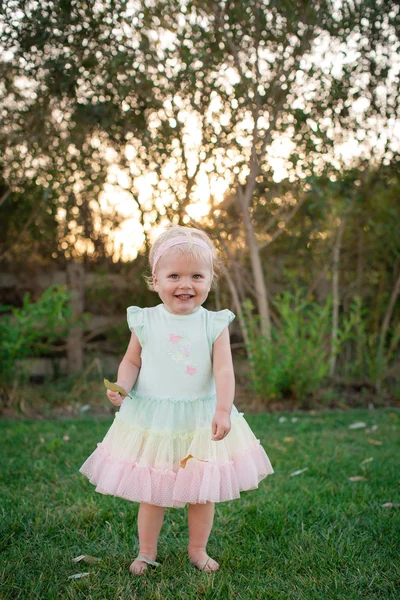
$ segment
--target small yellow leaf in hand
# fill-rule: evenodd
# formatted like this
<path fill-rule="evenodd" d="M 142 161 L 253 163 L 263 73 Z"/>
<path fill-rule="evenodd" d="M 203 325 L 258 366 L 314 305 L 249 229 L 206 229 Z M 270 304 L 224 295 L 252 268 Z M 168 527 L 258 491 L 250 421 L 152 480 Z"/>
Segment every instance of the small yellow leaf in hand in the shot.
<path fill-rule="evenodd" d="M 124 397 L 128 396 L 128 394 L 122 387 L 117 384 L 113 383 L 106 379 L 104 379 L 104 384 L 106 388 L 112 391 L 117 392 L 118 392 Z"/>
<path fill-rule="evenodd" d="M 379 446 L 383 444 L 383 442 L 376 440 L 375 440 L 371 438 L 367 438 L 370 443 L 374 445 Z"/>

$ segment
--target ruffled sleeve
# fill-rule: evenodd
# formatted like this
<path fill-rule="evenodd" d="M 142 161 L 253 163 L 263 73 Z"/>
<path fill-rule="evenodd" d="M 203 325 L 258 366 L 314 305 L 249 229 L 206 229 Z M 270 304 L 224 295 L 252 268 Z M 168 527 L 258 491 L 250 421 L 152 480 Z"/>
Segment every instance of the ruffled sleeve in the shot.
<path fill-rule="evenodd" d="M 215 313 L 214 321 L 213 326 L 213 342 L 218 338 L 225 328 L 232 322 L 235 317 L 234 313 L 227 309 L 225 309 Z"/>
<path fill-rule="evenodd" d="M 144 309 L 135 306 L 131 306 L 127 308 L 127 318 L 129 329 L 132 331 L 134 331 L 141 345 L 143 346 L 145 342 L 144 312 Z"/>

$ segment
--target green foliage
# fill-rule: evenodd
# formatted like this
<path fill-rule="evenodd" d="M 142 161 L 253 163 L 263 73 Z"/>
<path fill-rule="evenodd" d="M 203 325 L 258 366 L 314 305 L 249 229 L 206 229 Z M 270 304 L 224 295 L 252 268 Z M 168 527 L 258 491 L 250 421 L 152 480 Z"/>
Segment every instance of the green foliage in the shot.
<path fill-rule="evenodd" d="M 272 328 L 272 338 L 270 342 L 259 334 L 259 317 L 253 314 L 253 305 L 248 299 L 243 305 L 243 314 L 250 343 L 248 349 L 251 371 L 251 383 L 254 390 L 267 401 L 289 397 L 299 402 L 299 406 L 307 406 L 312 398 L 323 386 L 324 380 L 328 377 L 329 371 L 332 302 L 329 296 L 322 305 L 308 299 L 300 291 L 294 294 L 287 292 L 274 298 L 273 303 L 279 317 L 279 326 Z M 369 311 L 360 297 L 355 297 L 347 314 L 341 314 L 335 353 L 338 357 L 337 373 L 341 372 L 339 377 L 350 382 L 360 382 L 373 387 L 378 392 L 383 391 L 386 381 L 392 386 L 396 355 L 400 340 L 400 323 L 392 327 L 389 333 L 387 342 L 381 340 L 379 332 L 370 330 L 369 321 Z"/>
<path fill-rule="evenodd" d="M 250 342 L 249 352 L 252 371 L 252 384 L 256 392 L 270 401 L 278 397 L 292 397 L 307 405 L 309 399 L 319 388 L 329 371 L 329 344 L 331 301 L 329 297 L 323 306 L 311 301 L 300 292 L 294 293 L 286 292 L 274 298 L 273 304 L 278 312 L 281 326 L 273 328 L 271 341 L 269 342 L 259 334 L 258 317 L 253 315 L 251 301 L 244 302 L 244 314 Z"/>
<path fill-rule="evenodd" d="M 344 362 L 344 371 L 347 376 L 372 384 L 379 391 L 382 384 L 390 375 L 392 364 L 395 358 L 400 339 L 400 322 L 391 329 L 389 339 L 387 344 L 382 340 L 378 331 L 370 331 L 368 327 L 368 311 L 363 302 L 361 297 L 356 296 L 351 304 L 348 316 L 343 319 L 343 327 L 338 340 L 344 353 L 350 344 L 352 360 Z"/>
<path fill-rule="evenodd" d="M 4 392 L 25 375 L 18 361 L 28 357 L 35 357 L 49 349 L 49 345 L 66 336 L 71 317 L 71 313 L 68 303 L 70 294 L 65 286 L 51 286 L 40 296 L 36 302 L 32 302 L 29 293 L 25 294 L 22 308 L 12 308 L 12 315 L 7 315 L 0 320 L 0 385 Z"/>

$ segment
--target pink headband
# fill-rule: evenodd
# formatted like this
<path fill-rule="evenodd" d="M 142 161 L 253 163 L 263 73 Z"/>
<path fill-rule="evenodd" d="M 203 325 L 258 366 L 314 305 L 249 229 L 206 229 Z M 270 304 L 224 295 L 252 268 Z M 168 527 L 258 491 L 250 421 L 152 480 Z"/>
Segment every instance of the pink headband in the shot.
<path fill-rule="evenodd" d="M 159 260 L 165 251 L 174 246 L 180 244 L 186 243 L 190 244 L 192 243 L 205 249 L 209 251 L 212 259 L 212 251 L 210 247 L 206 242 L 199 238 L 194 237 L 190 239 L 180 236 L 169 240 L 163 243 L 158 249 L 155 254 L 153 262 L 153 266 L 152 273 L 154 277 L 156 267 Z"/>

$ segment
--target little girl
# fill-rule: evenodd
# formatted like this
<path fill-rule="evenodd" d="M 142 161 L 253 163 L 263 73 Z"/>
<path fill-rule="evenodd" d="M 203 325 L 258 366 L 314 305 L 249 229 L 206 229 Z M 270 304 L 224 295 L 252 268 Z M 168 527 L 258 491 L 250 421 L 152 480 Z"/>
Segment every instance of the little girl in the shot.
<path fill-rule="evenodd" d="M 149 284 L 163 302 L 152 308 L 128 307 L 127 312 L 128 325 L 132 333 L 126 353 L 119 367 L 117 383 L 130 394 L 123 398 L 119 393 L 107 390 L 108 400 L 120 409 L 105 437 L 79 470 L 96 486 L 96 491 L 140 503 L 138 517 L 139 555 L 130 566 L 131 573 L 142 574 L 149 564 L 156 566 L 157 545 L 166 507 L 184 507 L 188 502 L 189 558 L 194 566 L 207 572 L 216 571 L 220 565 L 208 555 L 206 549 L 214 518 L 214 503 L 240 498 L 240 491 L 257 488 L 260 481 L 273 471 L 270 461 L 243 416 L 233 404 L 235 387 L 228 326 L 235 316 L 227 309 L 216 312 L 203 308 L 215 276 L 216 252 L 208 236 L 200 230 L 174 225 L 159 236 L 152 247 L 149 259 L 152 272 Z"/>

